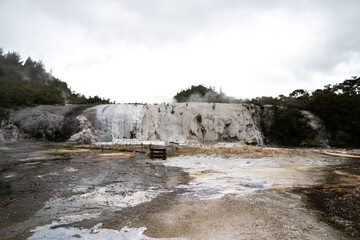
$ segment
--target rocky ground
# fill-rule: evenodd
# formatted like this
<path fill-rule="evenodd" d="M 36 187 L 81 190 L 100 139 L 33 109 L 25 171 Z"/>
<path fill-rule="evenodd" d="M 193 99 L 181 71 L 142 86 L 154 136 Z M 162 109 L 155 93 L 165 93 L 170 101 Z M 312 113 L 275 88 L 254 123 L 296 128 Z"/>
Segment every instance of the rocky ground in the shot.
<path fill-rule="evenodd" d="M 0 144 L 0 239 L 42 239 L 46 238 L 61 239 L 156 239 L 160 238 L 191 239 L 356 239 L 360 237 L 359 230 L 360 219 L 359 192 L 360 164 L 358 160 L 338 157 L 326 156 L 307 150 L 300 154 L 270 153 L 257 148 L 252 152 L 232 154 L 209 156 L 203 154 L 174 156 L 166 160 L 150 160 L 145 153 L 146 147 L 127 149 L 119 148 L 87 147 L 77 145 L 63 146 L 33 142 L 9 142 Z"/>

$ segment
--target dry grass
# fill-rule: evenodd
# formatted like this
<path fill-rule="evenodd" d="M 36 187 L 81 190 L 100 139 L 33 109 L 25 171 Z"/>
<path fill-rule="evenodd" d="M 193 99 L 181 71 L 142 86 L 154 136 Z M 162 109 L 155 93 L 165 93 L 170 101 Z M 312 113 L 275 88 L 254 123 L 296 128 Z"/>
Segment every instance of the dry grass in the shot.
<path fill-rule="evenodd" d="M 270 148 L 253 146 L 231 147 L 221 147 L 212 146 L 208 147 L 180 147 L 169 151 L 167 156 L 171 157 L 183 155 L 197 155 L 201 154 L 208 155 L 219 155 L 223 156 L 228 157 L 232 155 L 243 155 L 247 157 L 252 157 L 256 158 L 270 156 L 295 156 L 293 155 L 300 156 L 308 156 L 316 154 L 312 151 L 310 151 L 303 149 L 296 149 L 274 148 Z"/>
<path fill-rule="evenodd" d="M 130 158 L 136 155 L 135 154 L 134 152 L 117 152 L 115 153 L 105 153 L 99 154 L 100 156 L 109 157 L 114 157 L 112 156 L 123 158 Z"/>
<path fill-rule="evenodd" d="M 173 157 L 183 155 L 218 155 L 222 156 L 227 157 L 234 155 L 241 155 L 250 158 L 257 158 L 271 156 L 301 156 L 305 157 L 308 156 L 320 155 L 321 152 L 311 149 L 277 148 L 250 146 L 225 147 L 210 143 L 202 146 L 190 147 L 183 147 L 177 146 L 165 147 L 168 149 L 167 154 L 168 157 Z M 73 150 L 80 149 L 99 150 L 102 152 L 138 152 L 147 154 L 149 151 L 151 146 L 143 145 L 102 145 L 80 144 L 76 144 L 66 143 L 64 144 L 59 144 L 48 147 L 48 149 L 55 149 L 59 150 L 62 149 Z"/>
<path fill-rule="evenodd" d="M 98 150 L 104 151 L 119 152 L 146 152 L 149 150 L 149 146 L 143 145 L 99 145 L 71 143 L 67 143 L 63 144 L 59 144 L 45 147 L 43 150 L 48 150 L 52 149 L 59 150 L 75 150 L 79 149 Z"/>

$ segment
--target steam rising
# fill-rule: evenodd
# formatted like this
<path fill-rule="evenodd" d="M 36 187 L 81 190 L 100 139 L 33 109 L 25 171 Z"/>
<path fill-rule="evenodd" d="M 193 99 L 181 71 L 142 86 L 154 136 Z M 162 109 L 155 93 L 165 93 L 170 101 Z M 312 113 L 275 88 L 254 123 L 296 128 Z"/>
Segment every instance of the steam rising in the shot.
<path fill-rule="evenodd" d="M 202 96 L 197 93 L 191 94 L 188 99 L 188 102 L 204 102 L 223 103 L 244 103 L 244 100 L 242 99 L 237 99 L 233 97 L 227 96 L 226 94 L 222 93 L 217 93 L 209 92 Z"/>
<path fill-rule="evenodd" d="M 214 87 L 206 87 L 202 85 L 197 85 L 199 86 L 192 86 L 189 88 L 181 91 L 174 96 L 174 100 L 177 102 L 199 102 L 220 103 L 243 103 L 246 101 L 242 99 L 237 99 L 233 97 L 228 96 L 220 90 L 220 93 L 216 91 Z"/>

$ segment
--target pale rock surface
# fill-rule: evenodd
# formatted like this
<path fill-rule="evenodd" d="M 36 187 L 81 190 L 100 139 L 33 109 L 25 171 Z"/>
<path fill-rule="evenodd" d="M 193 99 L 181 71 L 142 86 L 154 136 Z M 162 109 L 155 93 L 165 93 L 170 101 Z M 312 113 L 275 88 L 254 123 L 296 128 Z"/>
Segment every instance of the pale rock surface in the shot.
<path fill-rule="evenodd" d="M 89 108 L 85 110 L 81 114 L 76 117 L 77 122 L 81 131 L 77 133 L 72 135 L 69 140 L 71 142 L 79 142 L 94 143 L 98 142 L 98 138 L 95 133 L 95 129 L 94 125 L 95 125 L 96 112 L 94 108 Z"/>
<path fill-rule="evenodd" d="M 5 123 L 7 122 L 3 120 L 1 123 L 0 134 L 0 141 L 3 141 L 8 139 L 12 140 L 16 140 L 20 139 L 20 133 L 18 128 L 14 125 L 10 123 Z"/>
<path fill-rule="evenodd" d="M 2 120 L 0 131 L 0 140 L 32 138 L 52 141 L 66 139 L 72 142 L 103 143 L 119 144 L 131 141 L 135 143 L 148 142 L 148 143 L 161 142 L 161 145 L 172 142 L 182 144 L 201 142 L 240 142 L 250 144 L 264 144 L 264 136 L 262 132 L 268 130 L 273 119 L 274 106 L 265 106 L 261 107 L 253 105 L 241 104 L 205 103 L 175 103 L 173 104 L 119 104 L 88 106 L 71 105 L 59 106 L 42 106 L 27 108 L 11 113 L 7 120 Z M 310 124 L 317 132 L 317 140 L 323 144 L 328 145 L 324 125 L 320 118 L 309 112 L 301 111 L 310 120 Z"/>
<path fill-rule="evenodd" d="M 64 120 L 64 115 L 74 107 L 70 105 L 62 106 L 58 106 L 42 105 L 37 107 L 21 109 L 21 110 L 11 113 L 9 117 L 2 127 L 1 132 L 2 137 L 7 139 L 35 137 L 44 140 L 52 138 L 61 127 Z M 13 130 L 13 134 L 6 133 L 6 129 Z M 8 136 L 3 136 L 5 132 Z"/>
<path fill-rule="evenodd" d="M 94 107 L 97 111 L 95 127 L 99 141 L 104 142 L 111 142 L 120 139 L 136 139 L 145 141 L 148 140 L 152 141 L 156 140 L 181 143 L 189 141 L 243 141 L 247 143 L 258 144 L 263 144 L 262 136 L 260 131 L 255 124 L 249 112 L 243 105 L 237 104 L 184 103 L 175 103 L 177 104 L 142 105 L 128 104 L 106 105 L 101 105 Z"/>
<path fill-rule="evenodd" d="M 300 112 L 309 120 L 310 127 L 311 126 L 316 133 L 315 141 L 316 140 L 322 144 L 320 145 L 327 146 L 328 146 L 328 140 L 325 128 L 325 125 L 323 121 L 319 117 L 312 113 L 304 110 Z"/>

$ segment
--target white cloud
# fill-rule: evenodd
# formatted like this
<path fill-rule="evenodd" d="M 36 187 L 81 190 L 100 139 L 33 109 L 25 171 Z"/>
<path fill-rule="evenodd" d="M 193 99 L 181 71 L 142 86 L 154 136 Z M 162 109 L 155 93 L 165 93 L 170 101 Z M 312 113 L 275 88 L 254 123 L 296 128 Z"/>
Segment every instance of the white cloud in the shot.
<path fill-rule="evenodd" d="M 360 63 L 360 34 L 357 30 L 360 23 L 360 18 L 357 13 L 360 8 L 360 2 L 355 0 L 333 1 L 193 1 L 186 0 L 180 1 L 117 1 L 113 0 L 101 1 L 53 1 L 35 0 L 31 1 L 3 0 L 0 4 L 0 45 L 6 49 L 18 51 L 25 57 L 30 55 L 35 59 L 42 60 L 48 69 L 52 69 L 55 76 L 67 82 L 75 91 L 90 95 L 98 95 L 110 98 L 119 102 L 160 102 L 169 99 L 180 90 L 195 84 L 212 85 L 230 95 L 243 98 L 270 95 L 287 94 L 297 88 L 313 90 L 329 83 L 339 82 L 353 75 L 359 75 Z"/>

